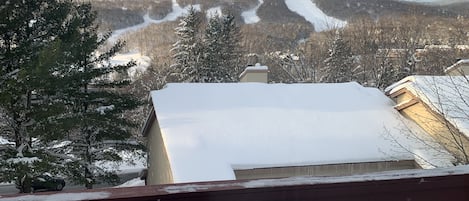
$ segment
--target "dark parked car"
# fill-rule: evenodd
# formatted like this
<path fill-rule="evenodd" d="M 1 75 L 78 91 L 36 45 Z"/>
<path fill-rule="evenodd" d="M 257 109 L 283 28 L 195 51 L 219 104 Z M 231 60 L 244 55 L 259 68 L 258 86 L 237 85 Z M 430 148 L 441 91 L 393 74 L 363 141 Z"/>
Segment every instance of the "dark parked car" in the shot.
<path fill-rule="evenodd" d="M 46 172 L 45 174 L 43 174 L 34 178 L 32 182 L 32 187 L 33 191 L 40 190 L 53 190 L 60 191 L 64 188 L 65 184 L 64 178 L 54 177 Z"/>

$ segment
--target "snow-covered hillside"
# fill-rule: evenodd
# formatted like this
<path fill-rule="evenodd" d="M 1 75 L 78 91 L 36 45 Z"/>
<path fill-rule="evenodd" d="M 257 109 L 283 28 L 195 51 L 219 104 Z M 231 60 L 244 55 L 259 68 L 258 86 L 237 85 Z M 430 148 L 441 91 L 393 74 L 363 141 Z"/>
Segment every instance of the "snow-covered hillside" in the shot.
<path fill-rule="evenodd" d="M 347 22 L 328 16 L 320 9 L 310 0 L 285 0 L 286 4 L 290 10 L 297 13 L 305 18 L 309 22 L 314 25 L 316 31 L 322 31 L 330 29 L 344 26 Z"/>
<path fill-rule="evenodd" d="M 112 35 L 109 39 L 109 41 L 114 42 L 122 35 L 126 33 L 139 30 L 148 26 L 151 24 L 157 24 L 165 22 L 174 21 L 178 18 L 186 14 L 190 6 L 185 7 L 183 8 L 178 4 L 176 0 L 172 0 L 172 12 L 167 15 L 162 19 L 158 20 L 151 19 L 148 13 L 147 14 L 143 16 L 144 20 L 144 22 L 140 24 L 122 29 L 116 30 L 114 31 Z M 200 10 L 200 5 L 193 5 L 194 9 Z"/>
<path fill-rule="evenodd" d="M 316 31 L 322 31 L 343 26 L 347 22 L 328 16 L 310 0 L 284 0 L 289 10 L 284 12 L 292 12 L 296 13 L 312 24 L 315 28 Z M 157 24 L 165 22 L 175 21 L 178 18 L 186 14 L 188 9 L 192 6 L 197 10 L 202 10 L 201 5 L 197 4 L 193 5 L 189 5 L 185 7 L 181 7 L 176 0 L 172 0 L 172 11 L 163 18 L 158 20 L 152 19 L 148 13 L 143 16 L 144 22 L 133 26 L 117 30 L 115 30 L 109 40 L 111 42 L 115 42 L 121 35 L 142 29 L 152 24 Z M 261 18 L 257 14 L 258 9 L 264 4 L 264 0 L 258 0 L 258 4 L 254 7 L 241 12 L 240 16 L 245 24 L 252 24 L 261 22 Z M 219 13 L 220 15 L 223 8 L 219 6 L 207 8 L 203 11 L 207 12 L 207 17 Z"/>
<path fill-rule="evenodd" d="M 259 4 L 255 7 L 252 9 L 242 12 L 241 15 L 244 21 L 244 23 L 249 24 L 258 23 L 260 20 L 259 16 L 257 15 L 257 11 L 259 8 L 264 2 L 263 0 L 259 0 Z"/>

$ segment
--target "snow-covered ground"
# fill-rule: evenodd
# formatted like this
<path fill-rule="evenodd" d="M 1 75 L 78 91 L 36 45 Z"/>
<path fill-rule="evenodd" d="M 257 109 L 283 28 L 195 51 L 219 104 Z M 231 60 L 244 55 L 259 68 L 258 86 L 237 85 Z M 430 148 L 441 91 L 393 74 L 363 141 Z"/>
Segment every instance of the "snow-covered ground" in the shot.
<path fill-rule="evenodd" d="M 135 80 L 140 75 L 145 72 L 150 65 L 151 63 L 151 59 L 147 56 L 143 55 L 140 53 L 136 51 L 130 51 L 132 52 L 124 53 L 120 53 L 111 58 L 110 63 L 114 65 L 120 65 L 125 64 L 133 60 L 134 61 L 136 62 L 136 66 L 132 67 L 133 68 L 128 69 L 128 76 L 129 74 L 131 80 Z"/>
<path fill-rule="evenodd" d="M 252 24 L 257 23 L 261 20 L 260 19 L 257 14 L 257 11 L 259 8 L 264 2 L 263 0 L 259 0 L 259 4 L 255 7 L 249 10 L 242 12 L 241 15 L 243 19 L 245 24 Z"/>
<path fill-rule="evenodd" d="M 339 28 L 345 26 L 346 22 L 329 16 L 325 14 L 322 10 L 318 8 L 314 2 L 310 0 L 285 0 L 287 7 L 292 11 L 302 16 L 309 22 L 314 25 L 315 31 L 319 32 L 322 31 L 335 28 Z"/>
<path fill-rule="evenodd" d="M 0 145 L 13 144 L 15 143 L 11 142 L 8 140 L 0 136 Z"/>
<path fill-rule="evenodd" d="M 132 179 L 118 186 L 116 186 L 116 188 L 127 187 L 144 186 L 145 186 L 145 182 L 139 178 L 136 178 Z"/>
<path fill-rule="evenodd" d="M 346 22 L 329 16 L 325 14 L 322 10 L 318 8 L 314 2 L 310 0 L 285 0 L 285 3 L 290 11 L 294 12 L 302 16 L 315 27 L 315 30 L 319 32 L 330 29 L 339 27 L 343 27 L 346 23 Z M 241 16 L 246 24 L 252 24 L 257 23 L 261 20 L 257 14 L 257 11 L 264 2 L 263 0 L 259 0 L 259 4 L 255 7 L 249 10 L 242 12 Z"/>
<path fill-rule="evenodd" d="M 124 160 L 121 162 L 112 162 L 108 161 L 104 162 L 97 162 L 96 165 L 108 170 L 115 170 L 119 173 L 134 173 L 139 172 L 143 169 L 146 168 L 146 159 L 145 154 L 141 151 L 122 151 L 118 154 Z"/>

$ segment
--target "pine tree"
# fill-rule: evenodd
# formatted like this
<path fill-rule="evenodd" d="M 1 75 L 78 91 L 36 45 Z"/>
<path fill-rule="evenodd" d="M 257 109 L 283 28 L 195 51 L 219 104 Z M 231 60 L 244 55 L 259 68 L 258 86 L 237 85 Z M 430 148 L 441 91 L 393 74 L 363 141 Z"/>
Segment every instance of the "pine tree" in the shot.
<path fill-rule="evenodd" d="M 321 81 L 324 82 L 336 83 L 352 81 L 354 79 L 352 51 L 350 46 L 342 37 L 340 31 L 337 31 L 336 36 L 329 50 L 329 56 L 324 62 L 325 66 L 323 68 L 323 75 Z"/>
<path fill-rule="evenodd" d="M 62 87 L 57 91 L 56 98 L 60 104 L 65 103 L 67 112 L 49 119 L 46 128 L 55 128 L 49 131 L 43 141 L 44 145 L 58 144 L 55 139 L 62 140 L 61 146 L 56 145 L 46 151 L 47 153 L 58 158 L 57 165 L 63 167 L 63 172 L 76 183 L 84 184 L 88 188 L 92 188 L 93 184 L 98 182 L 117 183 L 116 169 L 109 169 L 98 164 L 108 162 L 118 162 L 122 160 L 118 152 L 143 148 L 132 136 L 130 128 L 136 126 L 122 116 L 123 112 L 136 108 L 140 104 L 133 96 L 120 92 L 119 88 L 129 84 L 130 80 L 113 80 L 108 76 L 112 73 L 125 73 L 127 69 L 135 65 L 134 61 L 124 65 L 112 65 L 107 61 L 122 48 L 124 44 L 119 42 L 103 53 L 103 46 L 111 34 L 101 36 L 98 32 L 98 27 L 95 23 L 96 14 L 92 9 L 90 3 L 85 4 L 76 4 L 74 8 L 68 31 L 59 40 L 61 44 L 61 52 L 64 52 L 65 63 L 57 68 L 54 73 L 56 80 Z"/>
<path fill-rule="evenodd" d="M 240 36 L 239 29 L 236 24 L 234 15 L 225 9 L 225 13 L 221 16 L 216 15 L 211 17 L 205 31 L 204 44 L 203 73 L 204 82 L 234 82 L 238 80 L 239 66 L 238 67 L 239 61 L 241 55 L 239 46 Z"/>
<path fill-rule="evenodd" d="M 238 80 L 239 66 L 239 61 L 241 54 L 239 43 L 240 39 L 240 33 L 235 21 L 234 15 L 228 11 L 223 11 L 228 14 L 211 16 L 205 29 L 205 31 L 201 31 L 201 13 L 191 8 L 188 15 L 182 19 L 180 25 L 176 29 L 176 33 L 178 40 L 173 46 L 172 52 L 174 53 L 173 58 L 174 62 L 173 67 L 173 75 L 178 76 L 177 81 L 188 82 L 233 82 Z"/>
<path fill-rule="evenodd" d="M 108 61 L 124 44 L 119 42 L 107 51 L 100 51 L 110 34 L 101 36 L 97 31 L 98 27 L 95 23 L 96 14 L 92 10 L 90 4 L 78 4 L 71 1 L 51 0 L 25 1 L 11 0 L 0 6 L 1 25 L 0 62 L 0 100 L 1 124 L 7 125 L 9 133 L 6 138 L 15 143 L 0 147 L 0 178 L 3 182 L 16 180 L 22 192 L 29 192 L 32 176 L 46 172 L 63 174 L 78 183 L 84 183 L 91 188 L 94 181 L 116 182 L 117 178 L 113 169 L 104 169 L 97 163 L 108 161 L 120 161 L 119 151 L 142 148 L 131 136 L 129 128 L 135 125 L 121 117 L 122 112 L 135 107 L 139 104 L 133 97 L 120 93 L 118 87 L 128 84 L 127 80 L 108 80 L 109 74 L 115 72 L 123 73 L 135 63 L 117 66 L 110 65 Z"/>
<path fill-rule="evenodd" d="M 222 17 L 221 24 L 222 22 L 222 37 L 221 41 L 223 41 L 222 50 L 222 55 L 223 67 L 227 73 L 226 81 L 238 81 L 239 77 L 239 73 L 241 73 L 240 68 L 240 60 L 242 56 L 242 51 L 240 45 L 241 38 L 240 29 L 236 23 L 235 17 L 233 13 L 229 11 L 224 11 L 225 14 Z"/>
<path fill-rule="evenodd" d="M 171 67 L 173 68 L 173 76 L 176 76 L 178 81 L 189 82 L 200 82 L 198 74 L 200 59 L 201 61 L 201 39 L 199 31 L 201 24 L 201 13 L 191 6 L 187 15 L 181 19 L 179 26 L 175 29 L 178 40 L 173 46 L 172 50 L 174 63 Z"/>
<path fill-rule="evenodd" d="M 200 81 L 208 83 L 223 82 L 226 75 L 222 65 L 223 61 L 222 54 L 223 56 L 222 26 L 221 19 L 216 16 L 211 16 L 208 22 L 203 40 L 203 51 L 202 64 L 199 73 Z"/>
<path fill-rule="evenodd" d="M 44 121 L 47 117 L 61 112 L 61 109 L 41 98 L 51 96 L 45 94 L 52 91 L 46 83 L 52 71 L 43 54 L 55 46 L 53 41 L 64 29 L 63 25 L 67 20 L 67 16 L 71 7 L 71 1 L 42 0 L 32 1 L 10 0 L 0 4 L 0 110 L 3 122 L 9 132 L 3 133 L 3 137 L 15 143 L 0 148 L 0 180 L 5 181 L 16 181 L 21 192 L 30 192 L 31 177 L 40 172 L 51 169 L 49 162 L 51 158 L 32 146 L 33 138 L 37 138 L 39 122 Z"/>

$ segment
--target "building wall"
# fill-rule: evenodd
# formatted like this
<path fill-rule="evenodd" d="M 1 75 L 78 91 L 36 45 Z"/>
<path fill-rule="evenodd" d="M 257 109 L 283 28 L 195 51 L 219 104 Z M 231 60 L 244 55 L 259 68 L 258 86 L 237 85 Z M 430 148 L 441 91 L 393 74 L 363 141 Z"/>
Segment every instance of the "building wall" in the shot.
<path fill-rule="evenodd" d="M 242 75 L 240 79 L 240 82 L 254 82 L 267 83 L 268 81 L 268 75 L 267 71 L 263 72 L 265 71 L 254 72 L 250 71 L 252 72 L 248 72 Z"/>
<path fill-rule="evenodd" d="M 398 104 L 399 104 L 406 101 L 413 99 L 415 97 L 412 94 L 408 93 L 401 93 L 401 94 L 394 98 L 395 102 Z"/>
<path fill-rule="evenodd" d="M 168 156 L 166 150 L 164 142 L 159 125 L 158 121 L 155 119 L 152 124 L 151 128 L 150 128 L 147 141 L 148 145 L 148 168 L 147 183 L 148 185 L 165 184 L 173 183 L 173 178 Z"/>
<path fill-rule="evenodd" d="M 407 118 L 412 120 L 415 122 L 442 145 L 451 153 L 458 158 L 464 158 L 464 154 L 463 150 L 469 150 L 469 140 L 463 135 L 453 126 L 448 122 L 440 115 L 435 112 L 429 108 L 423 103 L 420 100 L 419 102 L 410 106 L 400 110 L 400 113 Z M 404 97 L 410 97 L 408 93 L 404 93 L 397 97 L 396 98 L 397 104 L 407 100 L 408 99 Z M 461 148 L 462 145 L 465 148 Z"/>
<path fill-rule="evenodd" d="M 344 176 L 368 173 L 394 170 L 415 169 L 420 169 L 420 166 L 413 160 L 403 160 L 399 161 L 387 161 L 373 162 L 355 163 L 333 164 L 319 165 L 286 167 L 264 168 L 259 168 L 243 170 L 235 170 L 236 179 L 257 179 L 278 178 L 300 176 Z"/>

